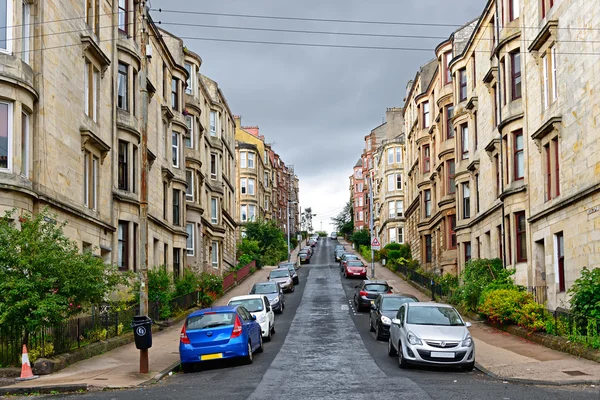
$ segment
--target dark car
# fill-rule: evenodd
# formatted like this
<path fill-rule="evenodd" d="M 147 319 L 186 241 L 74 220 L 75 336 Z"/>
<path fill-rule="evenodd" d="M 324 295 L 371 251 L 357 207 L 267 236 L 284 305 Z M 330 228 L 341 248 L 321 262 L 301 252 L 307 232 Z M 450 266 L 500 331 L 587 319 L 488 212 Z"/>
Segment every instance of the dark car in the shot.
<path fill-rule="evenodd" d="M 292 277 L 294 284 L 298 284 L 299 283 L 299 279 L 297 271 L 295 267 L 295 263 L 291 262 L 283 262 L 278 265 L 278 268 L 286 268 L 290 271 L 289 272 Z"/>
<path fill-rule="evenodd" d="M 386 281 L 380 280 L 365 280 L 361 282 L 361 284 L 356 286 L 353 301 L 358 311 L 365 309 L 370 309 L 371 303 L 374 302 L 378 295 L 387 293 L 392 294 L 392 288 Z"/>
<path fill-rule="evenodd" d="M 310 263 L 310 257 L 309 253 L 303 250 L 298 253 L 298 258 L 300 262 L 300 264 L 306 264 Z"/>
<path fill-rule="evenodd" d="M 285 300 L 284 296 L 283 291 L 280 286 L 277 282 L 259 282 L 254 284 L 249 294 L 262 294 L 266 295 L 274 312 L 278 313 L 282 313 L 285 307 Z"/>
<path fill-rule="evenodd" d="M 348 252 L 347 252 L 343 254 L 340 259 L 340 270 L 343 271 L 344 267 L 344 263 L 350 260 L 359 260 L 359 258 L 356 254 Z"/>
<path fill-rule="evenodd" d="M 312 256 L 314 252 L 314 251 L 311 246 L 306 246 L 302 248 L 301 251 L 305 251 L 306 252 L 312 257 Z"/>
<path fill-rule="evenodd" d="M 371 309 L 369 319 L 370 331 L 376 332 L 376 340 L 383 340 L 389 338 L 391 322 L 392 319 L 396 317 L 397 312 L 401 305 L 410 302 L 418 302 L 417 298 L 411 295 L 399 294 L 380 294 L 371 305 Z"/>
<path fill-rule="evenodd" d="M 358 260 L 348 260 L 344 262 L 344 277 L 346 278 L 355 277 L 359 277 L 365 279 L 367 278 L 367 267 L 362 261 Z"/>
<path fill-rule="evenodd" d="M 310 238 L 312 239 L 309 239 L 308 243 L 310 246 L 315 247 L 317 244 L 317 240 Z"/>
<path fill-rule="evenodd" d="M 347 251 L 344 249 L 337 249 L 334 253 L 334 258 L 336 262 L 340 261 L 341 257 Z"/>
<path fill-rule="evenodd" d="M 338 250 L 345 250 L 345 249 L 344 245 L 339 244 L 337 245 L 336 245 L 333 252 L 334 254 L 335 255 Z"/>

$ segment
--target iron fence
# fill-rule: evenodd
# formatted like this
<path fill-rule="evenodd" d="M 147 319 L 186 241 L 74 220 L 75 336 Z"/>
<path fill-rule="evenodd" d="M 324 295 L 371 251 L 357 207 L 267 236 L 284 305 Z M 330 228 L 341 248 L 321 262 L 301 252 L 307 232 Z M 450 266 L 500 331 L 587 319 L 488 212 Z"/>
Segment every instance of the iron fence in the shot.
<path fill-rule="evenodd" d="M 541 305 L 545 305 L 547 300 L 547 287 L 545 286 L 529 286 L 531 287 L 527 287 L 527 292 L 531 294 L 536 302 L 537 303 Z"/>

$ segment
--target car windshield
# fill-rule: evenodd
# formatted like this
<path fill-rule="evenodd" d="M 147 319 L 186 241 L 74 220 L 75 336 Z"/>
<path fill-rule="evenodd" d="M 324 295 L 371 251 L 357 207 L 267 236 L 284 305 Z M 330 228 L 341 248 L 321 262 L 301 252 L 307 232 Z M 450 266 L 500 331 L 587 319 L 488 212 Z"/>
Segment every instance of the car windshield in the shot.
<path fill-rule="evenodd" d="M 358 256 L 350 254 L 349 255 L 345 255 L 342 257 L 346 260 L 358 260 Z"/>
<path fill-rule="evenodd" d="M 357 260 L 355 261 L 349 261 L 347 264 L 348 266 L 353 267 L 362 267 L 364 266 L 362 262 Z"/>
<path fill-rule="evenodd" d="M 294 264 L 292 263 L 289 263 L 285 264 L 281 264 L 280 263 L 279 268 L 288 268 L 286 269 L 291 270 L 295 269 Z"/>
<path fill-rule="evenodd" d="M 222 326 L 233 325 L 236 313 L 212 313 L 210 314 L 204 314 L 188 318 L 186 324 L 186 330 L 192 330 L 207 329 Z"/>
<path fill-rule="evenodd" d="M 233 300 L 229 302 L 229 305 L 235 306 L 236 305 L 241 305 L 245 307 L 249 312 L 256 312 L 263 311 L 263 301 L 260 299 L 241 299 L 239 300 Z"/>
<path fill-rule="evenodd" d="M 253 288 L 250 294 L 263 294 L 278 293 L 277 283 L 262 283 L 260 284 L 256 284 Z"/>
<path fill-rule="evenodd" d="M 277 269 L 279 270 L 275 270 L 271 271 L 269 277 L 272 278 L 284 278 L 289 277 L 289 271 L 286 269 Z"/>
<path fill-rule="evenodd" d="M 385 297 L 382 302 L 381 310 L 386 311 L 397 311 L 400 307 L 403 304 L 411 302 L 416 302 L 416 300 L 412 298 L 406 297 Z"/>
<path fill-rule="evenodd" d="M 387 292 L 388 290 L 388 286 L 385 284 L 366 284 L 364 288 L 364 290 L 372 292 Z"/>
<path fill-rule="evenodd" d="M 454 308 L 435 306 L 425 306 L 421 307 L 411 307 L 408 309 L 407 320 L 407 324 L 425 325 L 448 326 L 463 326 L 464 324 L 459 314 Z"/>

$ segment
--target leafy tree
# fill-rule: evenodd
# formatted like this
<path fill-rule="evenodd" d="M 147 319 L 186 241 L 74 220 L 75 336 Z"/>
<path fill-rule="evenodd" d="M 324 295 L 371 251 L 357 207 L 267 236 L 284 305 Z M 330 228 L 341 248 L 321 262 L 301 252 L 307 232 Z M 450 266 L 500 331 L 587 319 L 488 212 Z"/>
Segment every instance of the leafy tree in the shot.
<path fill-rule="evenodd" d="M 237 253 L 237 257 L 238 263 L 235 269 L 239 269 L 252 262 L 253 261 L 258 261 L 260 258 L 260 251 L 259 242 L 256 240 L 252 240 L 245 236 L 238 244 Z"/>
<path fill-rule="evenodd" d="M 316 231 L 316 234 L 320 235 L 318 236 L 321 237 L 326 237 L 328 236 L 327 232 L 323 231 Z"/>
<path fill-rule="evenodd" d="M 598 268 L 589 269 L 584 267 L 581 272 L 581 277 L 577 279 L 569 290 L 569 292 L 572 296 L 570 302 L 573 311 L 579 314 L 594 318 L 600 318 L 600 269 Z"/>
<path fill-rule="evenodd" d="M 257 257 L 257 267 L 261 267 L 265 265 L 275 265 L 279 262 L 287 259 L 287 241 L 283 233 L 278 227 L 274 221 L 265 221 L 260 220 L 249 222 L 245 226 L 245 232 L 247 240 L 256 242 L 258 246 Z M 253 245 L 254 250 L 256 250 L 255 246 Z"/>
<path fill-rule="evenodd" d="M 312 208 L 308 206 L 301 215 L 301 225 L 303 229 L 304 230 L 310 233 L 313 232 L 312 218 L 313 216 Z"/>
<path fill-rule="evenodd" d="M 501 260 L 497 258 L 495 259 L 472 259 L 466 263 L 465 269 L 461 274 L 462 285 L 459 290 L 460 301 L 471 311 L 476 311 L 478 304 L 483 293 L 492 289 L 515 287 L 511 277 L 516 271 L 504 268 Z"/>
<path fill-rule="evenodd" d="M 23 343 L 28 345 L 29 333 L 42 327 L 59 323 L 69 317 L 77 314 L 92 304 L 102 302 L 120 283 L 125 283 L 127 275 L 121 273 L 113 266 L 105 265 L 102 259 L 95 256 L 90 252 L 80 253 L 76 244 L 64 235 L 63 230 L 66 223 L 58 223 L 55 216 L 46 209 L 37 214 L 26 214 L 15 217 L 16 210 L 7 211 L 0 221 L 0 325 L 10 325 L 23 328 Z"/>
<path fill-rule="evenodd" d="M 336 216 L 331 218 L 336 231 L 344 235 L 351 235 L 354 230 L 354 224 L 353 217 L 352 202 L 347 202 L 343 210 Z"/>
<path fill-rule="evenodd" d="M 354 232 L 351 238 L 352 242 L 354 243 L 358 246 L 370 246 L 371 235 L 370 235 L 369 231 L 365 229 L 361 229 L 361 230 Z"/>

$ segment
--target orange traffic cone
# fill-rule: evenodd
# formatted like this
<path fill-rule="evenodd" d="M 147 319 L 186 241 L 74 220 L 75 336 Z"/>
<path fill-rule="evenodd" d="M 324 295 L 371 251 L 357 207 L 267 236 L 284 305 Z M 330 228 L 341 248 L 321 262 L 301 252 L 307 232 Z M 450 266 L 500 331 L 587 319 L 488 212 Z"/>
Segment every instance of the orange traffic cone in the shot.
<path fill-rule="evenodd" d="M 17 377 L 16 380 L 21 381 L 31 380 L 34 379 L 39 378 L 39 376 L 33 374 L 28 355 L 28 351 L 27 350 L 26 345 L 23 345 L 22 362 L 22 368 L 21 375 L 18 379 Z"/>

